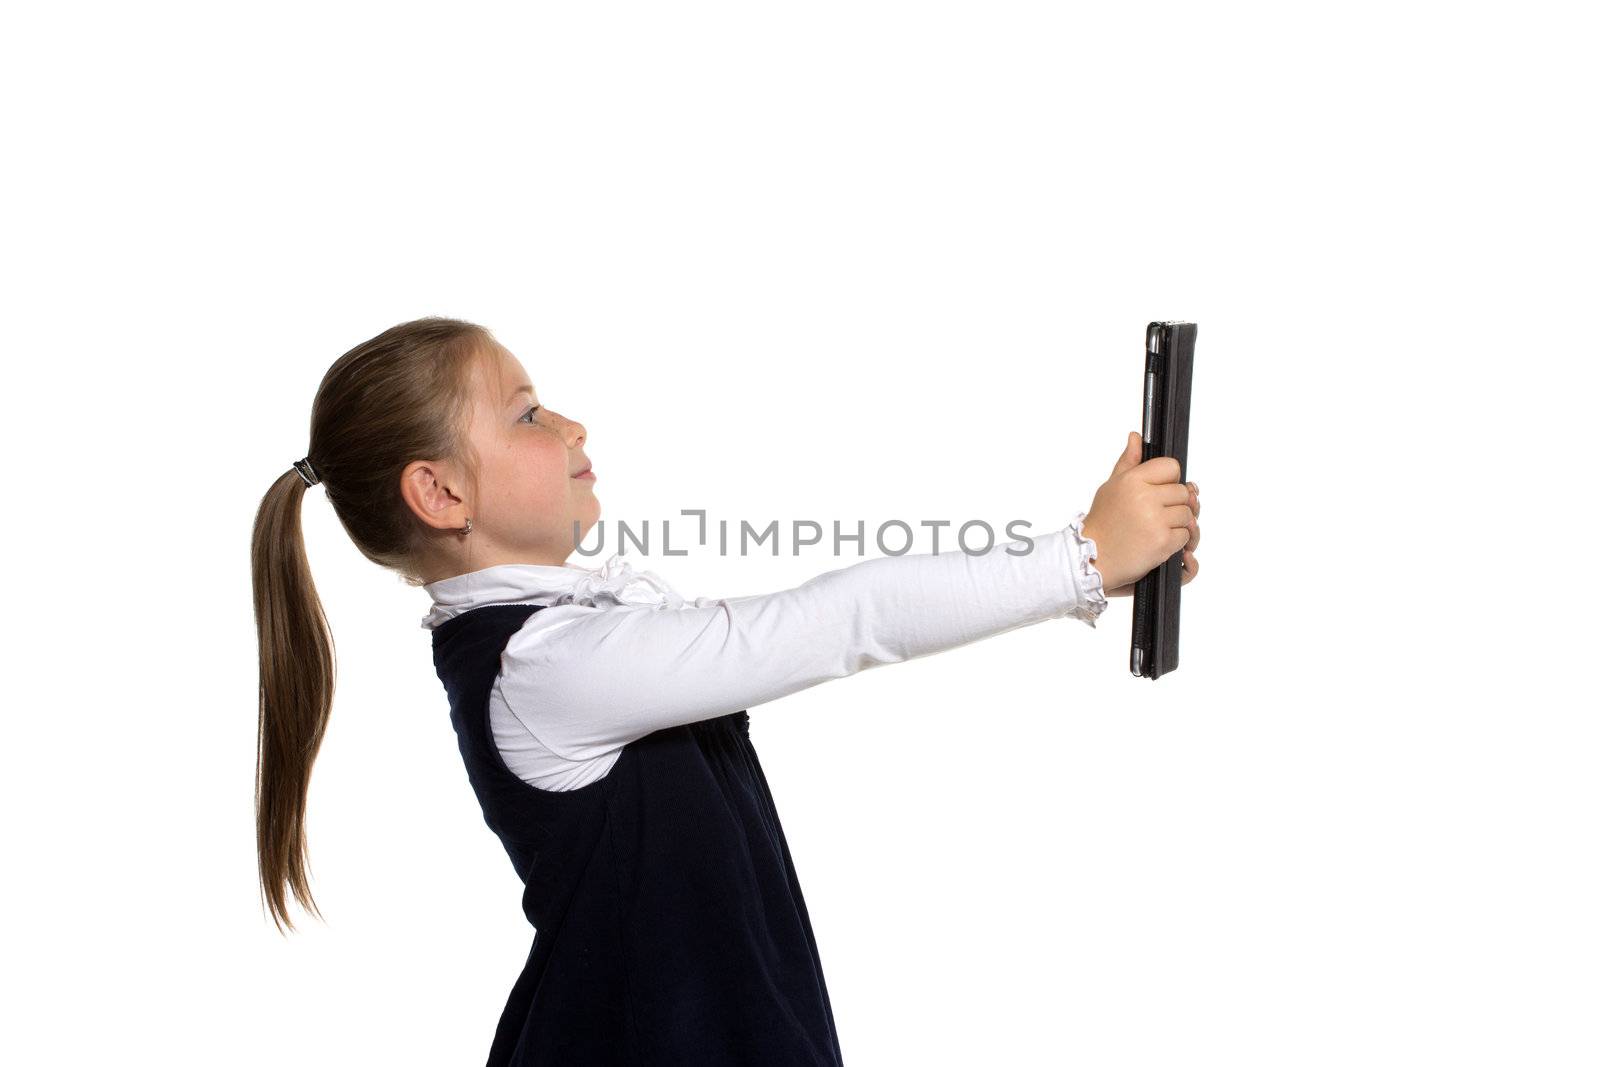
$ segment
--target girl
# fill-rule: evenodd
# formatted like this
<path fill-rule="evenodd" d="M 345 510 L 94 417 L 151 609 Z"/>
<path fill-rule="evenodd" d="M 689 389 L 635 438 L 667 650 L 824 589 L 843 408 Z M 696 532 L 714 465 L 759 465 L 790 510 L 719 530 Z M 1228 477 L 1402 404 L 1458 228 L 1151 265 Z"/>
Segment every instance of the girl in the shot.
<path fill-rule="evenodd" d="M 972 556 L 959 550 L 865 560 L 772 595 L 686 600 L 657 576 L 612 557 L 595 570 L 565 562 L 601 513 L 582 425 L 543 406 L 523 366 L 481 326 L 433 317 L 397 325 L 346 353 L 326 373 L 313 403 L 309 454 L 270 486 L 256 518 L 251 555 L 260 659 L 257 818 L 259 873 L 273 921 L 289 926 L 287 891 L 315 915 L 303 858 L 307 782 L 331 709 L 335 652 L 307 565 L 298 517 L 306 488 L 319 483 L 359 551 L 429 592 L 432 652 L 471 787 L 525 887 L 521 905 L 536 934 L 490 1044 L 487 1064 L 841 1065 L 842 1058 L 814 935 L 783 830 L 750 736 L 748 708 L 867 668 L 939 652 L 1040 621 L 1071 616 L 1094 626 L 1110 595 L 1129 595 L 1136 580 L 1181 549 L 1185 584 L 1197 574 L 1199 496 L 1168 457 L 1141 463 L 1139 434 L 1132 433 L 1111 477 L 1068 528 Z"/>

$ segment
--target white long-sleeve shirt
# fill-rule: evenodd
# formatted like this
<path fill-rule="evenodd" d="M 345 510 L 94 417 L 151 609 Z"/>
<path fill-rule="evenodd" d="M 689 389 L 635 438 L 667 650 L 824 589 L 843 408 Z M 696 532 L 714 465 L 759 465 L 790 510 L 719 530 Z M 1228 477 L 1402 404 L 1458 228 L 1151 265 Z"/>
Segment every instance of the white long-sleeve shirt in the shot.
<path fill-rule="evenodd" d="M 1023 541 L 1004 542 L 979 555 L 956 551 L 874 558 L 819 575 L 792 589 L 748 597 L 685 599 L 651 571 L 637 572 L 615 554 L 596 570 L 576 565 L 501 564 L 424 585 L 434 604 L 421 626 L 430 630 L 457 614 L 488 604 L 543 604 L 508 641 L 490 700 L 491 726 L 498 750 L 513 773 L 538 788 L 570 791 L 608 774 L 625 744 L 658 730 L 746 709 L 864 669 L 936 653 L 1048 619 L 1075 617 L 1092 626 L 1106 604 L 1094 540 L 1082 536 L 1083 511 L 1066 528 Z"/>

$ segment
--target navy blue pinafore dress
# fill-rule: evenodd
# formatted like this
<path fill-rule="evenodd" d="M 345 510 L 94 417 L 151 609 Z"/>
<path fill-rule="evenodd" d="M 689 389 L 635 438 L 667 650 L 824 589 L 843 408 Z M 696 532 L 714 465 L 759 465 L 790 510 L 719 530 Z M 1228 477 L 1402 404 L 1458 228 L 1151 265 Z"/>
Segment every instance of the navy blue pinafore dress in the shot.
<path fill-rule="evenodd" d="M 642 1065 L 813 1067 L 843 1064 L 814 934 L 779 819 L 749 734 L 748 710 L 654 732 L 627 744 L 607 776 L 572 791 L 543 790 L 518 778 L 501 759 L 489 725 L 489 700 L 508 640 L 540 605 L 484 605 L 454 617 L 433 629 L 433 653 L 471 786 L 523 884 L 522 909 L 535 931 L 529 955 L 509 994 L 488 1054 L 487 1067 Z"/>

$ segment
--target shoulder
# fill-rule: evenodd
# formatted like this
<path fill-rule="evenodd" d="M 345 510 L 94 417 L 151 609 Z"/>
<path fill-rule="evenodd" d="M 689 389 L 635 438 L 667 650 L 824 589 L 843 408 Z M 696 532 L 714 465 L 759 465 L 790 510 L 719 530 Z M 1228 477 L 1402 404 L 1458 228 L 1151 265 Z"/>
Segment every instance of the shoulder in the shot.
<path fill-rule="evenodd" d="M 506 645 L 503 656 L 507 661 L 536 655 L 548 655 L 557 645 L 556 636 L 587 619 L 604 613 L 601 609 L 575 604 L 544 606 L 533 612 L 511 636 Z"/>
<path fill-rule="evenodd" d="M 698 601 L 675 610 L 654 605 L 610 605 L 603 607 L 574 604 L 553 605 L 532 613 L 509 639 L 503 654 L 507 666 L 528 661 L 548 664 L 600 654 L 609 657 L 638 651 L 640 646 L 669 640 L 672 636 L 704 628 L 708 617 L 719 614 L 720 601 Z"/>

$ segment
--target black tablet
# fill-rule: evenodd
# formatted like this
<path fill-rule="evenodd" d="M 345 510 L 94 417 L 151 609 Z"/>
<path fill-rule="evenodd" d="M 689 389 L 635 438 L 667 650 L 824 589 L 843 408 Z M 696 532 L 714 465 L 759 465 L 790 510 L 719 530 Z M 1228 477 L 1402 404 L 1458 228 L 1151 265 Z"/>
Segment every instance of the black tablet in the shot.
<path fill-rule="evenodd" d="M 1181 481 L 1189 481 L 1187 454 L 1193 355 L 1197 330 L 1195 323 L 1179 321 L 1152 322 L 1147 326 L 1143 391 L 1143 435 L 1142 462 L 1165 455 L 1178 459 Z M 1182 549 L 1135 584 L 1130 662 L 1133 676 L 1155 679 L 1176 669 L 1179 662 L 1179 632 Z"/>

